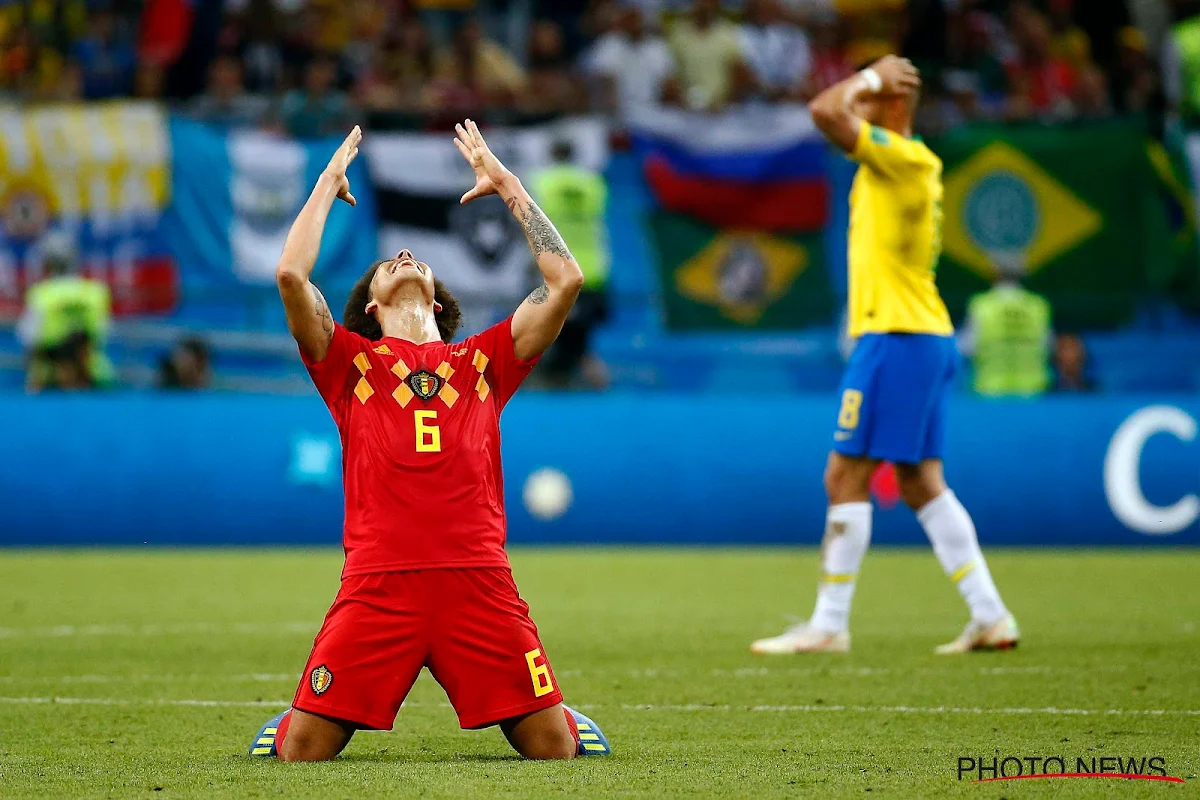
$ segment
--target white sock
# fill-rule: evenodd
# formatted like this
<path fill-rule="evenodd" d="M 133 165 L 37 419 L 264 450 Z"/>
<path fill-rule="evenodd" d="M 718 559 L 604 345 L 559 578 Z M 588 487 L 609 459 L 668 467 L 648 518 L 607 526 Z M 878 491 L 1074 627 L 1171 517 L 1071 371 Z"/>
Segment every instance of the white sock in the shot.
<path fill-rule="evenodd" d="M 978 542 L 975 527 L 968 513 L 950 489 L 943 493 L 916 511 L 917 518 L 924 529 L 945 572 L 957 586 L 969 608 L 973 619 L 981 623 L 991 624 L 1007 616 L 1008 612 L 993 581 Z"/>
<path fill-rule="evenodd" d="M 846 631 L 858 571 L 869 544 L 871 532 L 872 506 L 869 501 L 833 505 L 828 508 L 826 528 L 822 546 L 822 580 L 818 590 L 817 602 L 809 624 L 819 630 L 835 633 Z"/>

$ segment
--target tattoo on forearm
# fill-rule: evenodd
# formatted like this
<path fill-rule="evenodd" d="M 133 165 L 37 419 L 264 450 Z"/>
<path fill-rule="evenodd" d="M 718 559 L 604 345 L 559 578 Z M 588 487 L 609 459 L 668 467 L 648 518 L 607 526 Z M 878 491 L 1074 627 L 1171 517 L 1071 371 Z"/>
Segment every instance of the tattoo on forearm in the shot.
<path fill-rule="evenodd" d="M 527 301 L 532 304 L 537 305 L 544 304 L 548 300 L 550 293 L 549 286 L 544 283 L 537 288 L 527 297 Z"/>
<path fill-rule="evenodd" d="M 325 333 L 331 337 L 334 331 L 334 321 L 326 301 L 322 294 L 316 286 L 312 284 L 312 290 L 315 302 L 315 308 L 316 314 L 321 320 L 322 327 Z"/>
<path fill-rule="evenodd" d="M 534 256 L 538 257 L 544 253 L 550 253 L 568 259 L 572 257 L 563 239 L 542 210 L 532 201 L 523 209 L 518 209 L 514 212 L 525 233 Z M 515 199 L 509 203 L 511 209 L 516 205 Z"/>

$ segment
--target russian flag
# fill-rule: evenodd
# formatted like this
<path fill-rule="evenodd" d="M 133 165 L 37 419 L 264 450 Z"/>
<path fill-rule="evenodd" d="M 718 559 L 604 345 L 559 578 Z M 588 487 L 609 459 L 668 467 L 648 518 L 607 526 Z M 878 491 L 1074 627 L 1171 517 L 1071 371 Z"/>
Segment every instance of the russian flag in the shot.
<path fill-rule="evenodd" d="M 645 176 L 653 194 L 662 208 L 691 217 L 719 228 L 756 230 L 787 234 L 817 231 L 828 222 L 830 203 L 828 150 L 805 107 L 793 106 L 714 116 L 671 110 L 656 110 L 638 115 L 630 124 L 634 151 L 642 160 Z"/>

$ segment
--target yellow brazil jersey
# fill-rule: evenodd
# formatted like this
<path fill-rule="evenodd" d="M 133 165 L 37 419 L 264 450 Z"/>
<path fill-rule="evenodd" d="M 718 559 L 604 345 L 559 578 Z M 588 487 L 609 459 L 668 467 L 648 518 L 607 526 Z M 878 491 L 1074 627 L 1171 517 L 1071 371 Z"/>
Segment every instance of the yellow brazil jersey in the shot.
<path fill-rule="evenodd" d="M 935 283 L 935 272 L 941 248 L 942 205 L 942 161 L 923 143 L 863 122 L 852 156 L 859 164 L 850 195 L 850 217 L 848 243 L 849 281 L 849 333 L 854 338 L 866 333 L 900 332 L 951 335 L 954 329 Z"/>

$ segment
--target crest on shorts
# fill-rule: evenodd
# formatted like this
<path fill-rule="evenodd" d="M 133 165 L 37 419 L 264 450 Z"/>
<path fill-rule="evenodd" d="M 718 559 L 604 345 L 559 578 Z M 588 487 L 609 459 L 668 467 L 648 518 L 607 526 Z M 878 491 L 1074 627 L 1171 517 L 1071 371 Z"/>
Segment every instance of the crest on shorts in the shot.
<path fill-rule="evenodd" d="M 311 670 L 310 679 L 310 683 L 312 690 L 316 695 L 320 695 L 329 689 L 333 681 L 333 673 L 323 664 Z"/>
<path fill-rule="evenodd" d="M 846 522 L 842 521 L 836 521 L 831 523 L 830 524 L 830 534 L 837 536 L 844 535 L 846 532 L 848 527 Z"/>
<path fill-rule="evenodd" d="M 409 375 L 407 381 L 414 394 L 426 402 L 436 396 L 442 385 L 442 379 L 437 375 L 422 369 Z"/>

